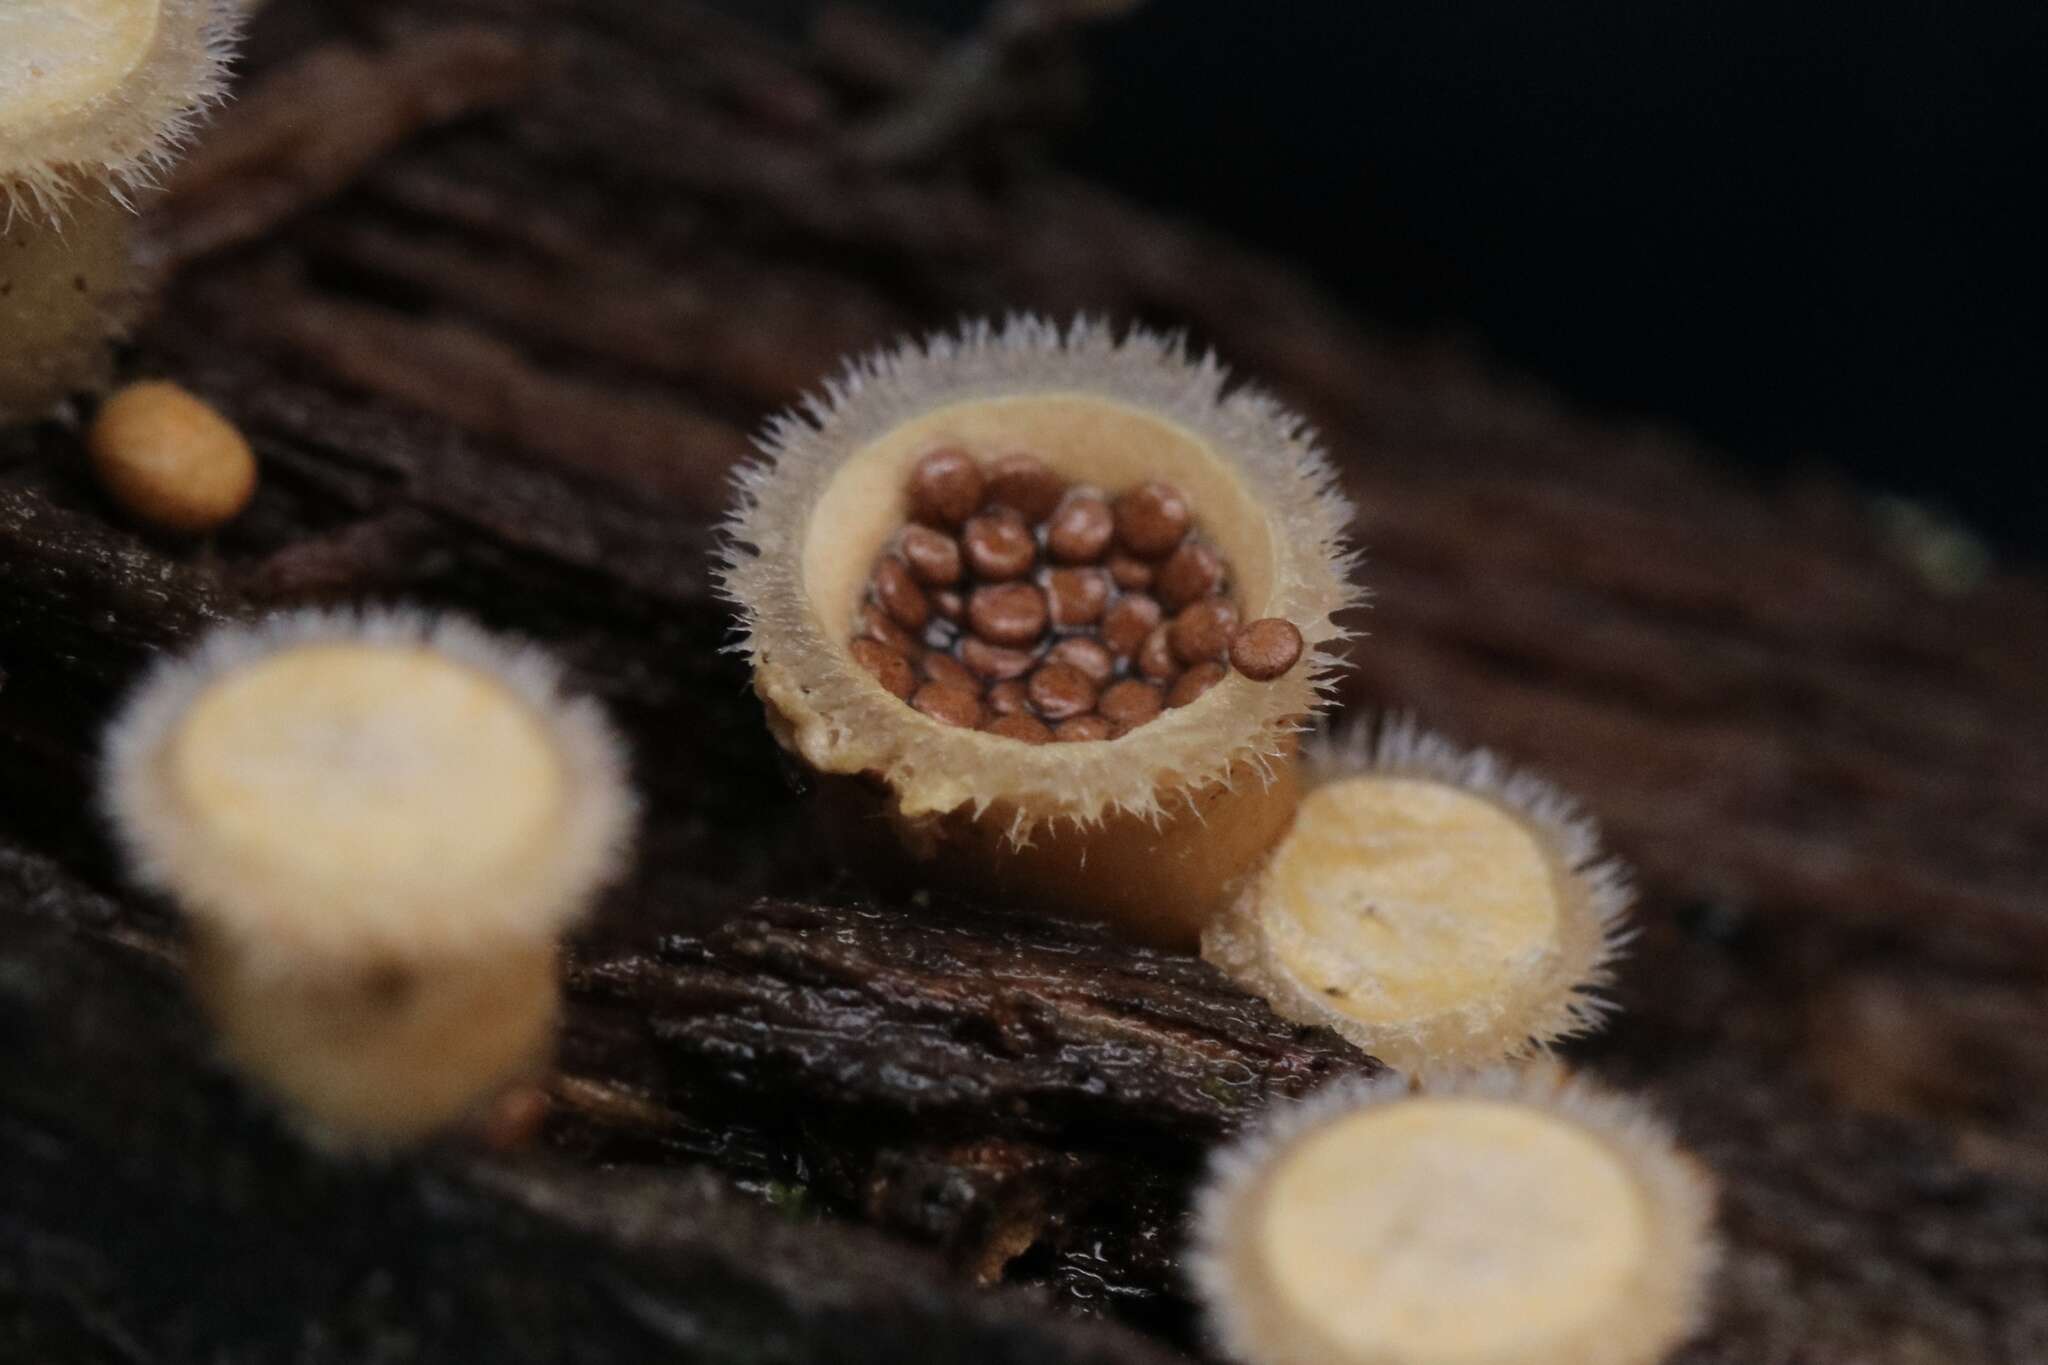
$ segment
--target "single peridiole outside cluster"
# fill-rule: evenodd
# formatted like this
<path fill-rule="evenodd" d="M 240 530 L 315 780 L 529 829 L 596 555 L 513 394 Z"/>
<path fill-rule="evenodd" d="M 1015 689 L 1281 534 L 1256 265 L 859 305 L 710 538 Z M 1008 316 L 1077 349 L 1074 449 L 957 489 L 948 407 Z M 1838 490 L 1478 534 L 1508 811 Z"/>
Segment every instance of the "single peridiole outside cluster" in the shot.
<path fill-rule="evenodd" d="M 0 5 L 0 421 L 34 418 L 70 392 L 100 386 L 109 374 L 109 339 L 131 322 L 140 299 L 131 258 L 135 194 L 160 178 L 208 105 L 220 101 L 242 13 L 229 0 L 19 0 Z"/>
<path fill-rule="evenodd" d="M 215 530 L 239 513 L 255 494 L 257 463 L 246 437 L 222 414 L 180 386 L 163 380 L 129 384 L 103 401 L 86 431 L 85 445 L 95 475 L 110 497 L 137 520 L 161 530 L 193 534 Z"/>
<path fill-rule="evenodd" d="M 1305 794 L 1294 824 L 1261 872 L 1203 934 L 1202 953 L 1289 1020 L 1333 1029 L 1395 1068 L 1482 1066 L 1525 1054 L 1594 1026 L 1605 1008 L 1595 992 L 1609 981 L 1631 895 L 1620 866 L 1600 853 L 1597 831 L 1569 799 L 1541 779 L 1511 769 L 1486 751 L 1464 751 L 1401 720 L 1308 745 Z"/>
<path fill-rule="evenodd" d="M 1711 1180 L 1642 1106 L 1542 1065 L 1519 1072 L 1504 1069 L 1414 1091 L 1399 1077 L 1336 1088 L 1292 1109 L 1217 1157 L 1199 1203 L 1193 1277 L 1215 1333 L 1231 1356 L 1250 1365 L 1650 1365 L 1698 1326 L 1714 1261 Z"/>
<path fill-rule="evenodd" d="M 728 525 L 722 588 L 736 604 L 757 687 L 778 741 L 841 787 L 871 842 L 878 806 L 928 882 L 955 881 L 998 896 L 1107 914 L 1136 936 L 1187 947 L 1293 816 L 1297 733 L 1319 709 L 1344 631 L 1334 617 L 1358 600 L 1343 539 L 1351 512 L 1304 424 L 1255 387 L 1231 386 L 1214 358 L 1191 359 L 1177 343 L 1138 330 L 1119 338 L 1103 325 L 1079 323 L 1066 330 L 1026 317 L 1000 326 L 978 324 L 856 362 L 800 410 L 774 420 L 763 439 L 764 458 L 740 472 L 740 502 Z M 1115 495 L 1158 480 L 1187 496 L 1200 535 L 1230 564 L 1239 620 L 1281 620 L 1299 630 L 1303 652 L 1276 678 L 1225 675 L 1195 698 L 1120 736 L 1082 743 L 1031 744 L 920 714 L 857 660 L 849 647 L 876 559 L 909 519 L 905 480 L 922 459 L 937 449 L 961 449 L 984 461 L 1026 451 L 1066 484 Z"/>
<path fill-rule="evenodd" d="M 125 705 L 108 732 L 102 799 L 139 879 L 177 899 L 192 925 L 193 981 L 231 1059 L 285 1100 L 314 1133 L 341 1145 L 379 1147 L 429 1134 L 546 1063 L 557 1011 L 556 939 L 623 862 L 635 810 L 619 742 L 593 702 L 563 698 L 555 665 L 537 650 L 503 644 L 464 622 L 405 613 L 302 613 L 215 631 L 187 655 L 160 663 Z"/>

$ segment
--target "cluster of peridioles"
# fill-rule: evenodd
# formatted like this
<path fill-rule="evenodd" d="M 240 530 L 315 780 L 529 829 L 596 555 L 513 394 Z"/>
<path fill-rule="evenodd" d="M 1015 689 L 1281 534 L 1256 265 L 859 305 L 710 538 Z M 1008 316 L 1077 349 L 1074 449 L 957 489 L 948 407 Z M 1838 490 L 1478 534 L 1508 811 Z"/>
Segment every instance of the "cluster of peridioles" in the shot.
<path fill-rule="evenodd" d="M 1639 1364 L 1660 1356 L 1697 1321 L 1712 1259 L 1707 1178 L 1640 1107 L 1566 1074 L 1544 1050 L 1597 1024 L 1628 892 L 1577 807 L 1540 780 L 1394 721 L 1301 739 L 1324 709 L 1355 591 L 1347 504 L 1305 425 L 1270 398 L 1161 338 L 1022 319 L 905 347 L 849 366 L 820 403 L 777 420 L 744 478 L 719 571 L 739 614 L 772 733 L 823 777 L 876 804 L 917 876 L 1021 904 L 1086 910 L 1143 940 L 1199 951 L 1289 1020 L 1333 1029 L 1405 1075 L 1329 1088 L 1217 1157 L 1189 1258 L 1221 1347 L 1255 1365 Z M 299 613 L 222 629 L 153 671 L 110 726 L 104 802 L 140 879 L 177 899 L 192 925 L 194 983 L 232 1058 L 321 1144 L 374 1151 L 463 1125 L 545 1073 L 559 1010 L 557 943 L 624 863 L 636 812 L 621 743 L 591 702 L 566 697 L 547 658 L 456 621 L 402 612 Z M 106 0 L 0 12 L 0 36 L 38 61 L 0 65 L 0 191 L 11 248 L 0 265 L 0 420 L 33 418 L 106 383 L 110 343 L 131 312 L 130 203 L 218 96 L 240 6 L 223 0 Z M 905 543 L 914 466 L 934 449 L 1030 450 L 1049 483 L 1154 513 L 1086 557 L 1055 551 L 1031 666 L 1046 674 L 1010 725 L 913 707 L 896 663 L 941 674 L 958 641 L 892 640 L 882 669 L 860 617 L 885 550 Z M 129 513 L 166 530 L 204 531 L 235 515 L 255 491 L 254 456 L 232 425 L 175 387 L 147 384 L 101 405 L 87 441 L 102 482 Z M 1119 655 L 1093 607 L 1144 593 L 1185 536 L 1214 639 L 1145 670 L 1139 649 Z M 1104 717 L 1075 744 L 1046 743 L 1085 655 L 1113 671 L 1084 678 L 1092 705 L 1116 678 L 1163 693 L 1137 724 Z M 976 707 L 1005 705 L 1002 678 L 973 681 Z M 1285 651 L 1231 634 L 1261 622 Z"/>

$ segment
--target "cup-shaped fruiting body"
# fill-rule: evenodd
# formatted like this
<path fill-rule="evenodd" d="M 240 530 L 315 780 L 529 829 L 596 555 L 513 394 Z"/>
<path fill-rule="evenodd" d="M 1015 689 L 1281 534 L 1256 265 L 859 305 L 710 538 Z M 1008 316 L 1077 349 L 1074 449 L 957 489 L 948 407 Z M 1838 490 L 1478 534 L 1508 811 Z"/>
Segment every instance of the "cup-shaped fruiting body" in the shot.
<path fill-rule="evenodd" d="M 13 206 L 0 205 L 0 423 L 40 417 L 68 393 L 103 388 L 111 376 L 112 354 L 109 342 L 132 322 L 137 296 L 130 277 L 134 212 L 103 190 L 93 186 L 69 200 L 58 223 Z"/>
<path fill-rule="evenodd" d="M 138 299 L 131 257 L 134 194 L 154 182 L 190 135 L 202 110 L 221 98 L 240 13 L 225 0 L 68 0 L 0 6 L 0 420 L 34 417 L 70 392 L 103 384 L 109 369 L 108 341 L 132 320 Z"/>
<path fill-rule="evenodd" d="M 622 861 L 634 810 L 619 743 L 593 703 L 562 697 L 556 667 L 539 651 L 502 644 L 466 623 L 407 614 L 298 613 L 255 627 L 222 627 L 189 654 L 157 666 L 111 726 L 105 763 L 104 804 L 140 879 L 178 900 L 193 926 L 194 980 L 231 1058 L 281 1096 L 315 1131 L 345 1144 L 376 1146 L 412 1139 L 444 1125 L 546 1060 L 556 1011 L 555 941 Z"/>
<path fill-rule="evenodd" d="M 1400 1077 L 1336 1089 L 1293 1109 L 1217 1158 L 1199 1208 L 1194 1277 L 1217 1335 L 1231 1355 L 1251 1365 L 1650 1365 L 1697 1326 L 1714 1262 L 1710 1179 L 1642 1106 L 1544 1066 L 1520 1074 L 1502 1069 L 1413 1093 Z"/>
<path fill-rule="evenodd" d="M 857 362 L 803 409 L 770 424 L 761 460 L 740 473 L 741 501 L 730 523 L 723 587 L 736 606 L 773 733 L 817 772 L 849 780 L 870 842 L 880 828 L 869 795 L 876 796 L 924 880 L 960 882 L 975 893 L 1106 914 L 1138 937 L 1187 946 L 1284 828 L 1294 809 L 1296 733 L 1319 708 L 1342 629 L 1334 617 L 1355 600 L 1343 538 L 1351 514 L 1303 423 L 1251 386 L 1231 387 L 1214 358 L 1190 359 L 1177 344 L 1139 331 L 1119 339 L 1102 326 L 1017 319 L 1000 328 L 982 324 Z M 933 453 L 955 449 L 987 461 L 1023 452 L 1067 487 L 1097 490 L 1103 500 L 1159 483 L 1185 498 L 1195 532 L 1230 565 L 1236 620 L 1278 619 L 1299 631 L 1299 654 L 1275 677 L 1211 668 L 1208 689 L 1167 710 L 1150 697 L 1145 724 L 1094 742 L 1031 743 L 921 713 L 854 656 L 855 626 L 879 559 L 911 520 L 910 477 Z M 1162 518 L 1138 517 L 1141 540 Z M 1095 734 L 1119 732 L 1097 718 Z"/>
<path fill-rule="evenodd" d="M 1254 881 L 1204 933 L 1202 953 L 1292 1021 L 1330 1027 L 1394 1067 L 1481 1066 L 1530 1052 L 1597 1024 L 1630 897 L 1624 873 L 1600 852 L 1597 830 L 1572 802 L 1543 780 L 1509 768 L 1487 751 L 1463 751 L 1403 720 L 1308 745 L 1307 790 L 1293 826 Z"/>

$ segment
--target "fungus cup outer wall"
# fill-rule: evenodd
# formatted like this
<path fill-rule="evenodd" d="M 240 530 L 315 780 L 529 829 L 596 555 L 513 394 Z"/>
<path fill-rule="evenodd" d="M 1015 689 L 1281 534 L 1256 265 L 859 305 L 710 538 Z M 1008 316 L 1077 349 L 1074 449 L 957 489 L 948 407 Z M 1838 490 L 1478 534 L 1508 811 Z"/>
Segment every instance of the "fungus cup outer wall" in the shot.
<path fill-rule="evenodd" d="M 68 392 L 103 389 L 113 373 L 109 339 L 123 334 L 138 315 L 141 298 L 132 278 L 133 210 L 95 187 L 70 199 L 62 229 L 28 213 L 18 213 L 0 229 L 0 422 L 37 417 Z"/>
<path fill-rule="evenodd" d="M 1215 1340 L 1231 1357 L 1266 1365 L 1648 1365 L 1700 1326 L 1719 1251 L 1713 1232 L 1713 1180 L 1704 1167 L 1677 1147 L 1669 1127 L 1640 1103 L 1541 1063 L 1433 1078 L 1417 1088 L 1400 1075 L 1334 1083 L 1302 1102 L 1280 1106 L 1256 1131 L 1213 1154 L 1207 1181 L 1198 1199 L 1189 1271 Z M 1494 1350 L 1475 1345 L 1468 1331 L 1460 1349 L 1434 1353 L 1363 1350 L 1304 1318 L 1302 1286 L 1275 1284 L 1273 1257 L 1259 1240 L 1275 1226 L 1264 1207 L 1275 1176 L 1306 1141 L 1358 1114 L 1415 1099 L 1465 1101 L 1518 1110 L 1539 1125 L 1574 1131 L 1606 1152 L 1627 1177 L 1640 1211 L 1642 1257 L 1607 1303 L 1586 1304 L 1576 1323 L 1568 1306 L 1550 1304 L 1551 1339 L 1531 1338 L 1522 1319 L 1505 1323 Z M 1355 1296 L 1327 1309 L 1357 1325 L 1373 1305 Z M 1389 1303 L 1388 1335 L 1416 1329 L 1402 1304 Z M 1469 1191 L 1448 1179 L 1438 1188 L 1404 1193 L 1455 1201 Z M 1462 1326 L 1492 1327 L 1484 1304 L 1474 1303 Z M 1376 1169 L 1369 1163 L 1351 1163 L 1362 1182 Z M 1482 1278 L 1499 1267 L 1481 1262 L 1474 1267 Z"/>
<path fill-rule="evenodd" d="M 158 663 L 109 730 L 101 792 L 111 823 L 138 880 L 179 900 L 193 925 L 194 982 L 229 1055 L 285 1098 L 308 1132 L 336 1147 L 377 1148 L 414 1138 L 444 1124 L 546 1061 L 558 1005 L 555 938 L 588 908 L 590 894 L 623 864 L 635 812 L 620 742 L 592 702 L 561 697 L 558 666 L 537 650 L 503 644 L 466 623 L 403 612 L 345 613 L 301 612 L 256 625 L 218 628 L 190 654 Z M 345 878 L 320 861 L 282 871 L 222 839 L 219 818 L 191 808 L 173 754 L 219 686 L 257 676 L 266 664 L 316 661 L 323 650 L 434 660 L 493 709 L 526 716 L 552 746 L 563 800 L 543 804 L 556 818 L 536 850 L 487 876 L 413 895 L 375 866 Z M 294 726 L 286 715 L 275 747 L 289 753 Z"/>
<path fill-rule="evenodd" d="M 1300 792 L 1296 736 L 1286 734 L 1279 755 L 1267 763 L 1238 765 L 1221 780 L 1178 792 L 1160 817 L 1113 811 L 1091 826 L 1054 822 L 1020 845 L 1000 810 L 983 816 L 957 810 L 935 820 L 896 820 L 899 841 L 915 855 L 921 854 L 924 880 L 945 885 L 957 894 L 1113 915 L 1120 931 L 1134 940 L 1170 949 L 1193 951 L 1204 926 L 1228 903 L 1292 821 Z"/>
<path fill-rule="evenodd" d="M 197 996 L 219 1033 L 223 1052 L 232 1063 L 263 1080 L 285 1100 L 302 1133 L 322 1147 L 346 1151 L 382 1150 L 418 1140 L 472 1112 L 498 1090 L 544 1070 L 550 1059 L 560 1003 L 557 954 L 552 942 L 520 942 L 507 951 L 436 958 L 407 969 L 394 964 L 346 972 L 285 974 L 251 968 L 245 944 L 203 928 L 194 934 L 191 970 Z"/>
<path fill-rule="evenodd" d="M 1597 828 L 1573 801 L 1544 780 L 1511 767 L 1486 750 L 1464 750 L 1402 718 L 1389 718 L 1376 729 L 1360 724 L 1340 738 L 1320 737 L 1308 743 L 1304 766 L 1309 790 L 1348 780 L 1411 779 L 1438 784 L 1492 804 L 1533 838 L 1549 870 L 1556 914 L 1554 939 L 1543 952 L 1518 954 L 1503 964 L 1499 979 L 1461 1000 L 1436 1005 L 1407 1019 L 1367 1019 L 1346 1010 L 1315 983 L 1303 980 L 1289 962 L 1289 939 L 1299 937 L 1299 925 L 1267 920 L 1293 911 L 1273 903 L 1276 875 L 1290 852 L 1284 836 L 1268 864 L 1202 933 L 1202 955 L 1291 1021 L 1328 1027 L 1396 1069 L 1488 1066 L 1595 1028 L 1608 1008 L 1597 992 L 1612 981 L 1612 965 L 1630 936 L 1623 925 L 1633 895 L 1621 864 L 1602 855 Z M 1355 971 L 1369 980 L 1374 963 L 1360 962 Z"/>
<path fill-rule="evenodd" d="M 103 387 L 111 369 L 106 343 L 133 323 L 143 302 L 132 254 L 136 197 L 161 179 L 209 106 L 225 97 L 227 69 L 238 35 L 240 13 L 224 0 L 94 0 L 74 6 L 0 6 L 0 421 L 38 416 L 69 391 Z M 69 82 L 52 75 L 52 67 L 73 73 Z"/>
<path fill-rule="evenodd" d="M 1138 330 L 1119 340 L 1105 325 L 1017 318 L 1000 327 L 980 323 L 854 363 L 801 411 L 773 421 L 761 443 L 766 457 L 739 472 L 740 504 L 728 524 L 722 588 L 736 605 L 773 734 L 823 775 L 879 778 L 887 820 L 929 879 L 1114 916 L 1129 933 L 1188 947 L 1291 815 L 1296 733 L 1319 708 L 1336 661 L 1327 649 L 1348 634 L 1332 618 L 1357 600 L 1342 537 L 1352 515 L 1310 433 L 1268 396 L 1246 385 L 1224 392 L 1227 375 L 1213 357 L 1191 360 L 1178 343 Z M 872 562 L 909 515 L 903 487 L 913 461 L 940 442 L 959 442 L 983 458 L 1026 449 L 1069 480 L 1113 492 L 1148 478 L 1167 479 L 1189 492 L 1199 526 L 1232 562 L 1242 612 L 1293 620 L 1309 645 L 1300 664 L 1268 684 L 1232 675 L 1199 700 L 1112 742 L 1031 746 L 940 725 L 902 705 L 850 658 L 851 624 Z"/>

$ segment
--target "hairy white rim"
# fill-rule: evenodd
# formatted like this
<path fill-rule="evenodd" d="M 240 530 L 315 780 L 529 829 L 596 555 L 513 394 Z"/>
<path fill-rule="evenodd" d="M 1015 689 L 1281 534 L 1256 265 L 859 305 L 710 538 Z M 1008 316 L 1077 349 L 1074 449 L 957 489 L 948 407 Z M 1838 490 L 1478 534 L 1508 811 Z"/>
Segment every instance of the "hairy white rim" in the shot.
<path fill-rule="evenodd" d="M 1235 1357 L 1261 1365 L 1646 1365 L 1699 1326 L 1717 1253 L 1712 1233 L 1712 1182 L 1703 1169 L 1678 1149 L 1667 1127 L 1639 1103 L 1540 1066 L 1496 1070 L 1414 1089 L 1399 1077 L 1338 1085 L 1276 1114 L 1257 1132 L 1215 1155 L 1198 1207 L 1191 1274 L 1218 1341 Z"/>
<path fill-rule="evenodd" d="M 1284 837 L 1271 865 L 1203 935 L 1203 955 L 1290 1020 L 1331 1028 L 1399 1070 L 1485 1066 L 1597 1028 L 1608 1006 L 1599 995 L 1628 936 L 1622 925 L 1633 898 L 1625 871 L 1601 852 L 1597 828 L 1568 797 L 1537 776 L 1513 769 L 1487 750 L 1464 750 L 1399 718 L 1307 746 L 1308 799 L 1320 785 L 1363 779 L 1408 779 L 1437 784 L 1488 802 L 1524 829 L 1548 865 L 1547 924 L 1516 926 L 1523 939 L 1507 941 L 1486 974 L 1470 973 L 1475 990 L 1465 996 L 1432 1000 L 1410 1013 L 1348 1007 L 1347 1000 L 1400 995 L 1404 979 L 1429 970 L 1433 960 L 1348 960 L 1341 971 L 1306 980 L 1299 965 L 1309 957 L 1347 951 L 1341 939 L 1315 944 L 1290 896 L 1302 874 L 1289 857 L 1291 835 Z M 1420 952 L 1433 952 L 1452 939 L 1441 931 L 1412 937 Z"/>
<path fill-rule="evenodd" d="M 0 219 L 21 211 L 59 222 L 68 197 L 95 182 L 118 198 L 159 182 L 208 109 L 225 98 L 228 68 L 239 36 L 242 10 L 227 0 L 89 0 L 80 4 L 0 4 L 0 210 Z"/>
<path fill-rule="evenodd" d="M 561 695 L 558 666 L 539 650 L 501 642 L 466 622 L 408 612 L 282 614 L 259 626 L 218 628 L 188 654 L 157 664 L 123 707 L 108 731 L 102 785 L 104 807 L 140 881 L 171 895 L 235 944 L 256 968 L 320 968 L 337 962 L 473 954 L 503 939 L 545 939 L 583 914 L 591 893 L 622 867 L 635 814 L 622 745 L 594 703 Z M 312 670 L 327 656 L 372 655 L 437 661 L 445 706 L 411 713 L 404 690 L 377 695 L 342 724 L 297 709 L 291 693 L 270 685 L 237 692 L 283 661 Z M 517 826 L 516 847 L 502 828 L 478 830 L 462 806 L 411 813 L 422 829 L 400 829 L 346 800 L 382 786 L 405 809 L 408 794 L 476 791 L 475 774 L 434 771 L 434 755 L 476 753 L 478 735 L 499 735 L 521 752 L 514 762 L 489 761 L 491 772 L 537 789 L 484 795 L 498 824 Z M 336 809 L 323 825 L 321 771 L 306 762 L 326 752 L 337 769 L 374 764 L 375 772 L 338 772 Z M 299 810 L 253 799 L 262 791 L 308 793 Z M 386 676 L 355 676 L 340 682 L 373 693 L 390 685 Z M 350 747 L 346 731 L 365 717 L 375 742 Z M 432 734 L 451 719 L 485 727 L 470 735 Z M 222 745 L 192 762 L 192 746 Z M 319 846 L 325 829 L 338 846 Z"/>
<path fill-rule="evenodd" d="M 772 421 L 760 441 L 763 457 L 739 471 L 737 507 L 726 525 L 721 588 L 738 607 L 742 642 L 790 744 L 822 772 L 876 772 L 891 786 L 900 810 L 913 817 L 1000 806 L 1013 813 L 1012 835 L 1022 841 L 1042 821 L 1094 822 L 1116 812 L 1161 816 L 1161 791 L 1182 792 L 1268 769 L 1287 752 L 1290 734 L 1319 710 L 1337 660 L 1330 650 L 1349 633 L 1333 618 L 1360 598 L 1348 581 L 1354 558 L 1343 542 L 1352 515 L 1311 432 L 1270 397 L 1248 385 L 1227 389 L 1227 373 L 1213 356 L 1190 357 L 1180 342 L 1137 329 L 1120 338 L 1104 324 L 1083 321 L 1063 330 L 1039 318 L 1017 317 L 1000 326 L 982 322 L 854 361 L 816 397 Z M 1264 601 L 1243 604 L 1250 614 L 1282 616 L 1299 626 L 1310 648 L 1302 665 L 1265 685 L 1232 676 L 1200 700 L 1113 742 L 1035 747 L 941 725 L 905 707 L 858 667 L 817 609 L 804 576 L 813 515 L 850 458 L 904 425 L 953 405 L 1035 398 L 1089 400 L 1155 423 L 1226 471 L 1265 518 L 1273 557 Z"/>

